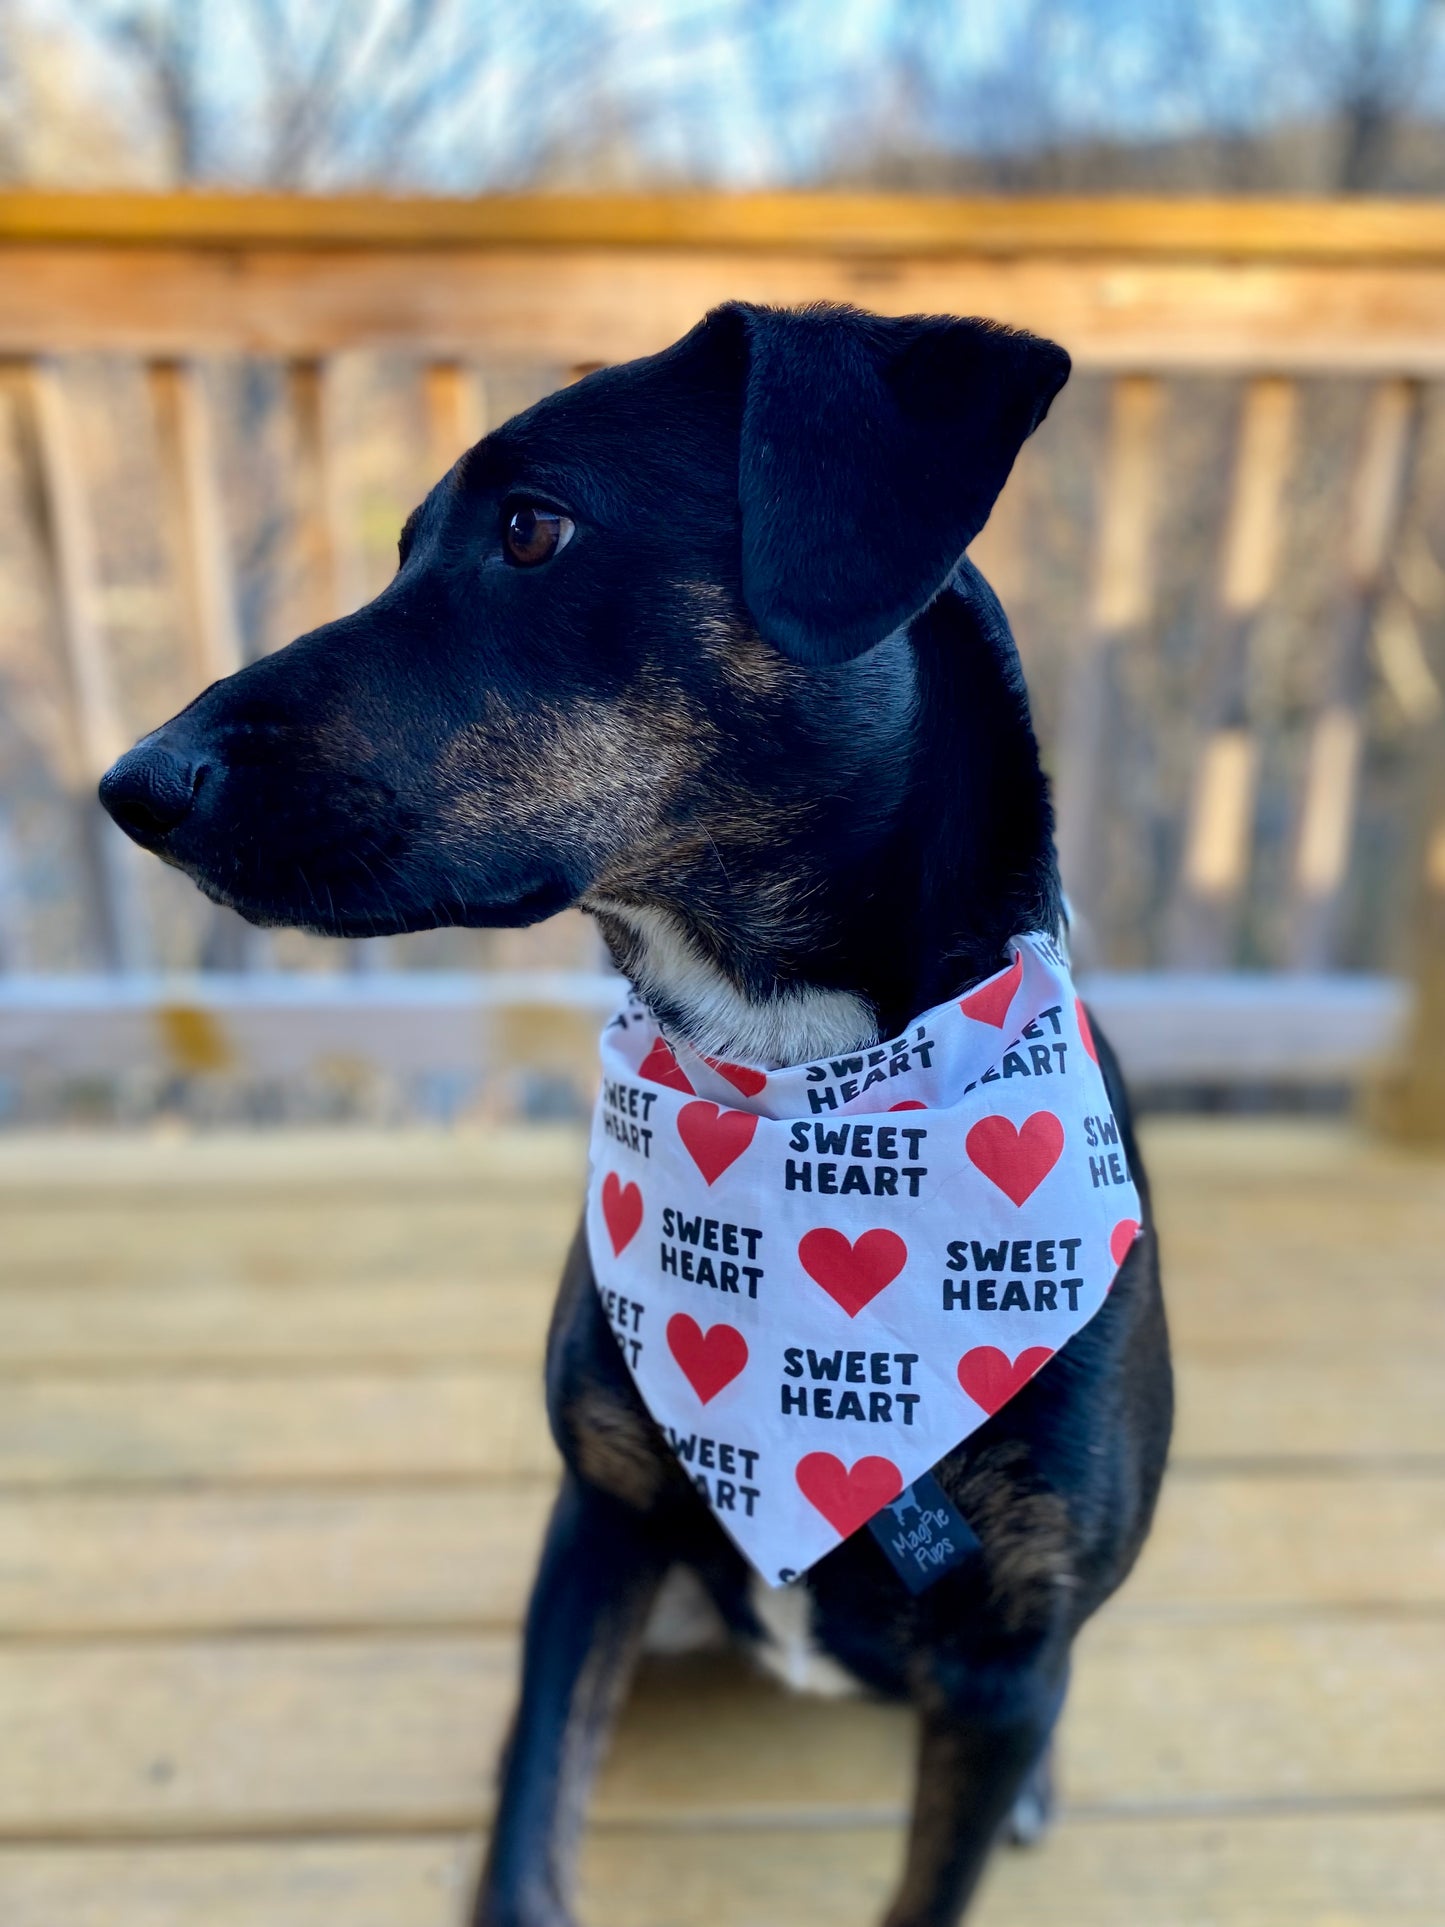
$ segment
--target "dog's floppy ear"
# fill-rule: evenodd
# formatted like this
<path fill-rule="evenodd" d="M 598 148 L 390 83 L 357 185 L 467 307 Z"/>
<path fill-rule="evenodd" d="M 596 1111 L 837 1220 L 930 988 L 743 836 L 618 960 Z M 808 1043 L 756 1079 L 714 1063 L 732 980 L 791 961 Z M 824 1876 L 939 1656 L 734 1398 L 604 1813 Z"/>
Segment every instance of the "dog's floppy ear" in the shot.
<path fill-rule="evenodd" d="M 739 470 L 744 596 L 762 634 L 788 655 L 810 665 L 835 664 L 859 655 L 918 613 L 937 594 L 988 516 L 1025 439 L 1037 427 L 1070 372 L 1069 356 L 1052 342 L 977 320 L 922 316 L 890 319 L 839 306 L 787 311 L 733 303 L 708 318 L 713 327 L 740 329 L 746 353 Z"/>

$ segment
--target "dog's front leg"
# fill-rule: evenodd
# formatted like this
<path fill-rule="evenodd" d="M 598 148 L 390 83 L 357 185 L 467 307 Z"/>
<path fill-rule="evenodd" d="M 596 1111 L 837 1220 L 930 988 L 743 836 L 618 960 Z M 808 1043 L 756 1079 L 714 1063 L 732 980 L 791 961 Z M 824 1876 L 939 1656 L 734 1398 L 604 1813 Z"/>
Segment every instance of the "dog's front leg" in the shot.
<path fill-rule="evenodd" d="M 904 1875 L 884 1927 L 954 1927 L 973 1893 L 990 1852 L 1023 1789 L 1045 1758 L 1064 1692 L 1064 1674 L 1038 1666 L 1018 1676 L 977 1681 L 959 1681 L 951 1693 L 931 1697 L 922 1710 L 915 1794 Z"/>
<path fill-rule="evenodd" d="M 504 1755 L 496 1816 L 473 1915 L 473 1927 L 565 1927 L 570 1919 L 571 1887 L 590 1781 L 624 1687 L 663 1565 L 637 1514 L 567 1472 L 554 1509 L 527 1618 L 519 1708 Z"/>

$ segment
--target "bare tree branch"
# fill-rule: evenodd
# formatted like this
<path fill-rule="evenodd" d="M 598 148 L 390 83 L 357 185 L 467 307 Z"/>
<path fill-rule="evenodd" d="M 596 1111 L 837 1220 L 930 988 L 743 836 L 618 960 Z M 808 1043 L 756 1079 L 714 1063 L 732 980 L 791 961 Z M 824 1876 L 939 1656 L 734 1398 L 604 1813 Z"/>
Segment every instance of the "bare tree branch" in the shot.
<path fill-rule="evenodd" d="M 664 0 L 637 14 L 617 0 L 549 0 L 540 15 L 505 0 L 120 0 L 0 0 L 0 19 L 41 14 L 78 48 L 102 49 L 117 93 L 142 100 L 177 181 L 211 179 L 305 188 L 360 184 L 467 187 L 685 176 L 703 182 L 888 178 L 940 186 L 959 180 L 1002 187 L 1199 186 L 1383 190 L 1398 182 L 1406 147 L 1415 184 L 1445 186 L 1445 0 L 1093 0 L 1012 0 L 989 9 L 948 0 Z M 7 76 L 0 45 L 0 163 L 24 169 L 23 117 L 45 111 L 46 91 Z"/>

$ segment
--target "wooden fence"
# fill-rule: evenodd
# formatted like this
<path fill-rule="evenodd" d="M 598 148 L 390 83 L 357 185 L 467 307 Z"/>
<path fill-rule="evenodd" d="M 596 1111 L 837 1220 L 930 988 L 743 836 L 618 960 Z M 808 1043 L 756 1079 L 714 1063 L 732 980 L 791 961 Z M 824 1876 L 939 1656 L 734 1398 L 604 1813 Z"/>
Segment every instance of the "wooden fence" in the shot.
<path fill-rule="evenodd" d="M 1438 684 L 1417 641 L 1394 655 L 1394 679 L 1414 704 L 1410 781 L 1420 995 L 1413 1021 L 1400 971 L 1339 971 L 1374 672 L 1436 385 L 1445 375 L 1445 208 L 1422 204 L 961 201 L 843 196 L 515 198 L 464 203 L 201 196 L 0 195 L 0 352 L 38 503 L 74 727 L 79 792 L 129 740 L 98 586 L 95 541 L 66 369 L 74 356 L 128 356 L 144 365 L 159 457 L 157 513 L 167 529 L 197 687 L 244 660 L 207 371 L 214 358 L 261 357 L 282 364 L 309 601 L 299 619 L 320 621 L 360 598 L 364 574 L 336 456 L 334 366 L 355 351 L 410 357 L 421 387 L 431 468 L 438 473 L 486 422 L 479 368 L 548 366 L 556 375 L 660 348 L 720 299 L 849 300 L 882 310 L 981 313 L 1062 339 L 1082 375 L 1108 383 L 1085 604 L 1055 655 L 1062 666 L 1053 746 L 1065 876 L 1086 928 L 1112 857 L 1100 824 L 1111 757 L 1110 678 L 1154 622 L 1161 484 L 1171 458 L 1163 395 L 1179 377 L 1230 377 L 1238 393 L 1230 474 L 1202 608 L 1185 802 L 1154 971 L 1095 972 L 1091 991 L 1138 1076 L 1157 1081 L 1338 1081 L 1392 1055 L 1410 1067 L 1394 1105 L 1418 1127 L 1445 1128 L 1439 948 L 1445 917 L 1445 828 Z M 131 850 L 94 818 L 93 886 L 103 974 L 0 977 L 0 1065 L 110 1071 L 152 1060 L 190 1074 L 324 1050 L 424 1070 L 483 1064 L 493 1009 L 554 1000 L 589 1008 L 611 995 L 602 973 L 574 968 L 546 975 L 375 972 L 308 981 L 272 969 L 215 971 L 181 981 L 154 973 Z M 1365 384 L 1328 623 L 1319 630 L 1308 727 L 1279 878 L 1281 949 L 1262 973 L 1225 969 L 1252 871 L 1259 811 L 1260 744 L 1247 689 L 1251 649 L 1277 583 L 1307 389 L 1330 377 Z M 1021 567 L 1004 517 L 982 542 L 1003 575 Z"/>

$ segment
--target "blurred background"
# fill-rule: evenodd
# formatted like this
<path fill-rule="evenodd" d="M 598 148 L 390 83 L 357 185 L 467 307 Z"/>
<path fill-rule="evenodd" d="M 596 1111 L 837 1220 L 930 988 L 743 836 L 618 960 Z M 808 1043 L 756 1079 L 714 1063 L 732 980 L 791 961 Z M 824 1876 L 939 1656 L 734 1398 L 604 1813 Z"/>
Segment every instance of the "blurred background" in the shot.
<path fill-rule="evenodd" d="M 591 934 L 575 916 L 529 934 L 436 933 L 370 946 L 250 933 L 161 867 L 116 849 L 90 804 L 97 768 L 217 673 L 366 598 L 388 579 L 403 516 L 466 441 L 596 360 L 657 345 L 703 301 L 777 265 L 776 190 L 940 196 L 1107 196 L 1127 225 L 1063 238 L 1035 225 L 993 237 L 980 294 L 1069 341 L 1080 369 L 977 549 L 1017 625 L 1059 798 L 1081 964 L 1119 979 L 1093 989 L 1151 1103 L 1341 1103 L 1399 1040 L 1419 867 L 1420 790 L 1440 707 L 1445 449 L 1415 311 L 1426 284 L 1397 270 L 1421 239 L 1300 218 L 1269 235 L 1220 218 L 1191 252 L 1154 197 L 1321 196 L 1432 197 L 1445 181 L 1445 15 L 1429 0 L 961 5 L 939 0 L 620 5 L 560 0 L 538 13 L 462 0 L 182 0 L 143 5 L 6 0 L 0 15 L 0 175 L 14 189 L 8 367 L 0 466 L 0 970 L 0 1117 L 13 1121 L 578 1115 L 587 1102 L 590 1044 L 527 1020 L 515 977 L 469 984 L 455 973 L 563 971 L 551 991 L 587 1009 L 608 997 Z M 617 240 L 615 195 L 759 193 L 687 306 L 688 214 L 652 215 L 654 277 L 628 284 L 631 330 L 577 320 L 566 346 L 519 325 L 518 300 L 556 314 L 585 297 L 566 271 Z M 816 232 L 799 216 L 784 297 L 835 292 L 897 308 L 905 265 L 955 263 L 933 295 L 967 302 L 980 241 L 963 216 L 921 242 L 880 202 L 859 230 Z M 464 242 L 479 277 L 500 240 L 535 245 L 537 224 L 472 222 L 372 221 L 334 195 L 511 196 L 545 193 L 565 223 L 508 316 L 439 317 Z M 215 315 L 218 242 L 232 235 L 231 274 L 258 273 L 286 224 L 275 200 L 236 199 L 218 231 L 197 191 L 309 197 L 286 245 L 308 257 L 269 312 L 259 290 L 229 330 Z M 180 310 L 135 309 L 148 218 L 119 189 L 176 195 Z M 244 1036 L 192 1014 L 235 1006 L 230 983 L 181 994 L 158 979 L 199 971 L 252 977 Z M 388 298 L 340 312 L 359 270 L 338 223 L 361 243 Z M 321 979 L 377 973 L 386 985 L 335 984 L 325 1038 L 307 1051 Z M 1241 977 L 1258 972 L 1350 973 L 1313 996 Z M 93 190 L 50 234 L 31 190 Z M 1289 1015 L 1338 1044 L 1309 1053 L 1279 1030 Z M 1338 271 L 1281 281 L 1301 245 Z M 1197 307 L 1179 273 L 1204 267 L 1214 292 Z M 1314 340 L 1313 301 L 1337 317 L 1329 341 Z M 1101 316 L 1097 342 L 1080 333 L 1082 296 Z"/>
<path fill-rule="evenodd" d="M 659 348 L 728 296 L 986 314 L 1063 340 L 1076 371 L 974 548 L 1016 625 L 1056 796 L 1079 968 L 1145 1110 L 1179 1369 L 1179 1433 L 1157 1530 L 1136 1577 L 1084 1637 L 1062 1743 L 1063 1819 L 1041 1852 L 999 1857 L 977 1919 L 1090 1927 L 1424 1927 L 1443 1918 L 1445 1535 L 1445 21 L 1437 0 L 307 0 L 0 0 L 0 1720 L 0 1921 L 19 1927 L 456 1927 L 511 1700 L 517 1627 L 556 1474 L 539 1388 L 551 1287 L 577 1211 L 597 1023 L 617 992 L 587 921 L 348 943 L 250 929 L 114 834 L 93 801 L 100 770 L 208 682 L 378 591 L 407 511 L 477 435 L 588 368 Z M 605 1774 L 583 1876 L 598 1927 L 830 1927 L 882 1913 L 906 1803 L 912 1737 L 890 1709 L 789 1700 L 719 1660 L 650 1661 Z"/>
<path fill-rule="evenodd" d="M 1445 170 L 1445 77 L 1440 10 L 1431 0 L 1197 0 L 1039 0 L 958 5 L 939 0 L 649 0 L 622 9 L 603 0 L 554 0 L 542 11 L 464 0 L 242 0 L 6 0 L 2 165 L 11 182 L 73 188 L 221 186 L 315 193 L 362 189 L 451 195 L 541 189 L 881 187 L 939 191 L 1434 194 Z"/>

